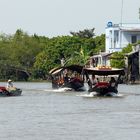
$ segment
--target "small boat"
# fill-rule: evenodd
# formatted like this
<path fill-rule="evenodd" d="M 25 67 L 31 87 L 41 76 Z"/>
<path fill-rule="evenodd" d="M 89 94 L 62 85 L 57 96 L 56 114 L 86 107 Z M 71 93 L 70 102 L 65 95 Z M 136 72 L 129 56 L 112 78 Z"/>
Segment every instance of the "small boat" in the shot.
<path fill-rule="evenodd" d="M 104 68 L 84 68 L 83 70 L 85 75 L 87 79 L 87 82 L 89 86 L 89 90 L 88 90 L 90 95 L 95 96 L 116 96 L 118 93 L 118 84 L 121 76 L 124 75 L 124 69 L 120 69 L 110 68 L 102 67 Z M 93 85 L 90 76 L 91 78 L 91 75 L 97 76 L 95 77 L 98 78 L 97 83 Z M 109 79 L 113 79 L 113 83 L 109 82 Z M 114 84 L 113 86 L 111 85 Z M 116 77 L 116 81 L 115 79 Z"/>
<path fill-rule="evenodd" d="M 52 83 L 52 88 L 56 89 L 63 88 L 68 89 L 68 91 L 74 90 L 75 91 L 83 91 L 85 90 L 84 85 L 84 79 L 82 74 L 83 66 L 75 65 L 71 65 L 69 66 L 64 66 L 56 68 L 53 69 L 49 72 L 51 77 Z"/>
<path fill-rule="evenodd" d="M 0 87 L 0 96 L 20 96 L 22 92 L 22 90 L 14 87 L 12 88 L 7 89 L 6 87 Z"/>

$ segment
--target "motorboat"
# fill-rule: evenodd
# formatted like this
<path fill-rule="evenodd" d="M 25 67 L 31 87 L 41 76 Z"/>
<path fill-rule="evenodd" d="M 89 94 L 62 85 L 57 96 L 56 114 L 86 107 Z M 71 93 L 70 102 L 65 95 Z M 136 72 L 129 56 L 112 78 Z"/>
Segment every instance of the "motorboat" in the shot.
<path fill-rule="evenodd" d="M 0 96 L 20 96 L 22 92 L 22 90 L 18 88 L 12 87 L 13 88 L 9 88 L 3 87 L 1 85 L 0 90 Z"/>
<path fill-rule="evenodd" d="M 52 88 L 55 89 L 64 88 L 65 90 L 68 89 L 68 91 L 83 91 L 85 90 L 84 85 L 84 79 L 82 74 L 83 68 L 83 66 L 77 65 L 68 65 L 70 66 L 66 66 L 58 67 L 53 69 L 49 72 L 51 77 L 52 84 Z"/>
<path fill-rule="evenodd" d="M 108 67 L 103 67 L 97 68 L 97 67 L 95 68 L 84 68 L 83 70 L 86 77 L 89 88 L 88 92 L 89 92 L 90 95 L 95 96 L 116 96 L 118 93 L 118 84 L 120 80 L 121 76 L 125 74 L 124 71 L 124 69 L 119 69 Z M 95 77 L 99 80 L 96 81 L 98 82 L 93 85 L 92 82 L 91 75 L 97 76 Z M 110 79 L 113 79 L 113 82 L 110 81 Z"/>

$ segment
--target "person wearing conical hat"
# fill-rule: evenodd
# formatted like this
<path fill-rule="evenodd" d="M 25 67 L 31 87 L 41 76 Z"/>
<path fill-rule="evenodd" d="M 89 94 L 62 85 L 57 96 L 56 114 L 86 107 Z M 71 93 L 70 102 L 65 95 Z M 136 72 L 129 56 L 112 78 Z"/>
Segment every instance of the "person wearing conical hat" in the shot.
<path fill-rule="evenodd" d="M 13 83 L 11 79 L 9 79 L 7 83 L 7 88 L 9 88 L 13 87 Z"/>

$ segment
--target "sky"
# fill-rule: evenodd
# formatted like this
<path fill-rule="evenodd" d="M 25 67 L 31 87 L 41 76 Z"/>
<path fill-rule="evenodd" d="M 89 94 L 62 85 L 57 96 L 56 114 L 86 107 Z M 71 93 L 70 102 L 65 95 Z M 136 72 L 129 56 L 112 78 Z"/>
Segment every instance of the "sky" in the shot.
<path fill-rule="evenodd" d="M 55 36 L 70 35 L 70 31 L 77 32 L 80 30 L 95 28 L 95 35 L 100 35 L 105 33 L 105 29 L 107 22 L 111 21 L 115 24 L 121 23 L 121 13 L 122 1 L 123 1 L 122 23 L 140 23 L 139 14 L 140 0 L 4 0 L 0 0 L 0 33 L 13 34 L 15 33 L 17 29 L 21 29 L 31 35 L 35 33 L 40 36 L 55 37 Z"/>

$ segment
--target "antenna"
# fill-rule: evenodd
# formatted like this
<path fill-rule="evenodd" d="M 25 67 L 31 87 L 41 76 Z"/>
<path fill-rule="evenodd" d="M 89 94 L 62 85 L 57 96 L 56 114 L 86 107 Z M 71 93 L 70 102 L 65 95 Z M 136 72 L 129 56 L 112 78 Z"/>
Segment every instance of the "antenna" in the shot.
<path fill-rule="evenodd" d="M 121 7 L 121 25 L 122 27 L 123 15 L 123 0 L 122 0 Z"/>

